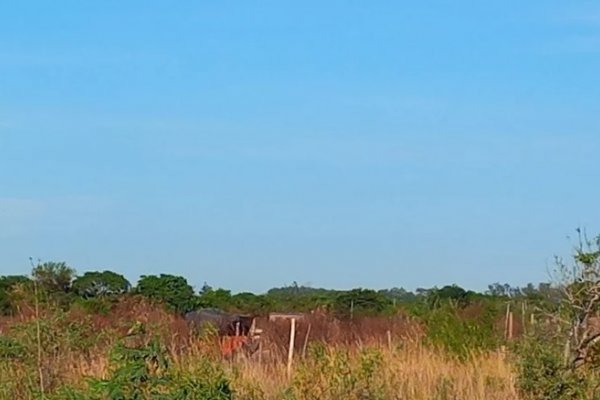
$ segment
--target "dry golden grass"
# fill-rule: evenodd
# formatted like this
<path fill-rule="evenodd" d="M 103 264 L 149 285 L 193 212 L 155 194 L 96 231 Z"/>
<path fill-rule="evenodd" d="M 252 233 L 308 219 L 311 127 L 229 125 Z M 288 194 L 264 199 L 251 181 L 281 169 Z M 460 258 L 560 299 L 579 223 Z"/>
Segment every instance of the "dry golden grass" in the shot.
<path fill-rule="evenodd" d="M 85 390 L 87 377 L 107 379 L 110 375 L 109 351 L 119 339 L 123 341 L 134 320 L 147 324 L 147 334 L 141 343 L 158 333 L 169 352 L 172 373 L 188 376 L 200 374 L 198 366 L 207 363 L 223 371 L 236 394 L 236 400 L 316 400 L 363 399 L 444 400 L 449 399 L 472 400 L 519 400 L 511 363 L 501 351 L 474 353 L 462 361 L 442 350 L 423 345 L 421 331 L 404 320 L 390 322 L 383 320 L 364 321 L 364 326 L 346 326 L 314 321 L 311 342 L 314 346 L 303 356 L 305 333 L 301 328 L 297 339 L 293 375 L 288 377 L 286 367 L 287 327 L 268 326 L 261 357 L 241 358 L 234 361 L 220 360 L 217 346 L 206 338 L 202 339 L 190 334 L 181 320 L 154 308 L 125 304 L 115 311 L 119 318 L 105 318 L 77 314 L 55 315 L 50 313 L 44 318 L 43 343 L 43 358 L 39 364 L 34 355 L 36 346 L 34 338 L 35 318 L 24 316 L 4 324 L 5 334 L 25 344 L 29 354 L 27 361 L 20 359 L 0 358 L 0 399 L 40 399 L 36 392 L 39 388 L 38 367 L 42 369 L 46 391 L 50 393 L 64 385 Z M 391 347 L 385 334 L 388 330 L 393 332 Z M 94 338 L 88 348 L 80 341 Z"/>
<path fill-rule="evenodd" d="M 401 348 L 390 351 L 387 347 L 367 346 L 361 350 L 344 348 L 326 347 L 323 361 L 316 363 L 309 358 L 297 361 L 292 379 L 287 379 L 285 362 L 258 365 L 253 361 L 242 361 L 229 367 L 239 387 L 261 388 L 266 399 L 278 399 L 286 388 L 293 387 L 299 399 L 334 399 L 343 393 L 345 398 L 360 398 L 360 392 L 368 385 L 385 399 L 424 399 L 504 400 L 519 399 L 515 388 L 512 368 L 502 351 L 474 354 L 465 361 L 461 361 L 441 351 L 430 349 L 418 343 L 408 343 Z M 379 356 L 379 363 L 367 377 L 365 371 L 365 354 Z M 355 389 L 334 386 L 345 379 L 355 385 Z"/>
<path fill-rule="evenodd" d="M 428 348 L 416 342 L 409 342 L 397 349 L 391 350 L 382 346 L 366 346 L 361 349 L 344 346 L 326 346 L 320 355 L 310 354 L 304 359 L 295 360 L 293 377 L 287 377 L 285 361 L 281 358 L 260 363 L 255 359 L 240 359 L 233 362 L 220 362 L 239 399 L 281 399 L 286 391 L 300 400 L 359 399 L 367 391 L 376 395 L 367 398 L 428 400 L 435 399 L 486 400 L 519 400 L 514 383 L 514 377 L 510 364 L 501 351 L 475 354 L 465 361 L 460 361 L 441 351 Z M 104 354 L 87 357 L 71 353 L 54 360 L 55 380 L 76 387 L 84 387 L 85 377 L 107 378 L 109 370 L 108 356 Z M 203 349 L 190 347 L 187 352 L 172 354 L 172 367 L 175 372 L 185 374 L 195 374 L 200 360 L 207 357 Z M 8 381 L 35 384 L 35 378 L 26 375 L 32 371 L 13 365 L 4 364 L 0 369 L 4 381 Z M 25 398 L 30 398 L 24 385 L 14 384 L 12 399 L 19 392 Z M 379 360 L 374 367 L 368 362 L 374 359 Z"/>

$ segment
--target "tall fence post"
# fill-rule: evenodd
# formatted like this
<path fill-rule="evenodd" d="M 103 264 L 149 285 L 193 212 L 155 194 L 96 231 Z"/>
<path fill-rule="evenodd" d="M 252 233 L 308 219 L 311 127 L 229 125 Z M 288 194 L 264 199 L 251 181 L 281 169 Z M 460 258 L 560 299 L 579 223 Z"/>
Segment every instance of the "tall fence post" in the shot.
<path fill-rule="evenodd" d="M 510 303 L 507 303 L 507 305 L 505 317 L 505 328 L 504 326 L 505 339 L 508 339 L 509 331 L 509 325 L 510 307 Z"/>
<path fill-rule="evenodd" d="M 509 313 L 508 334 L 508 338 L 509 340 L 513 338 L 513 313 L 511 312 Z"/>
<path fill-rule="evenodd" d="M 296 320 L 297 319 L 293 318 L 291 320 L 289 344 L 288 355 L 287 372 L 288 378 L 291 378 L 292 373 L 292 369 L 294 350 L 296 330 Z"/>
<path fill-rule="evenodd" d="M 522 302 L 521 318 L 522 330 L 523 335 L 526 335 L 527 331 L 526 324 L 526 307 L 525 302 Z"/>

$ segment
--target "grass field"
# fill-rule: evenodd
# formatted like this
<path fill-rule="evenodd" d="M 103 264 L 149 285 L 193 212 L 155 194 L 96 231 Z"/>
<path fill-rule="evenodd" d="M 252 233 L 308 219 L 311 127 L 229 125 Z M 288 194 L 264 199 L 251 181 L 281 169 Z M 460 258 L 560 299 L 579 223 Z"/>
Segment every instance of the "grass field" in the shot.
<path fill-rule="evenodd" d="M 66 313 L 44 309 L 37 319 L 30 309 L 23 309 L 17 317 L 3 321 L 0 348 L 0 399 L 192 399 L 196 398 L 215 399 L 458 399 L 505 400 L 518 399 L 510 356 L 501 351 L 473 351 L 461 359 L 442 349 L 423 344 L 422 331 L 408 320 L 366 319 L 351 326 L 323 320 L 320 324 L 315 323 L 305 352 L 306 323 L 299 323 L 292 375 L 287 374 L 287 325 L 283 323 L 266 326 L 261 355 L 222 360 L 212 336 L 191 334 L 181 319 L 158 308 L 135 302 L 123 302 L 107 315 L 90 314 L 76 308 Z"/>

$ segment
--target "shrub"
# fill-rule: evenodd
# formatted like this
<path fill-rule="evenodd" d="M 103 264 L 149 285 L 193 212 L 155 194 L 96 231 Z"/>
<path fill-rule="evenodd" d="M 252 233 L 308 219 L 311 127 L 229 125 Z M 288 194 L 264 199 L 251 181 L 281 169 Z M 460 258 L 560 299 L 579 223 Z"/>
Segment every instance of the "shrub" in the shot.
<path fill-rule="evenodd" d="M 69 387 L 65 387 L 58 391 L 55 399 L 60 400 L 140 400 L 144 399 L 169 400 L 192 400 L 196 399 L 227 400 L 232 400 L 232 392 L 229 383 L 220 367 L 206 358 L 202 358 L 192 371 L 187 372 L 171 370 L 171 363 L 169 355 L 165 347 L 155 338 L 148 343 L 129 347 L 123 343 L 117 344 L 111 353 L 111 371 L 109 377 L 105 379 L 91 379 L 86 390 L 79 390 Z"/>
<path fill-rule="evenodd" d="M 517 385 L 525 398 L 533 400 L 578 400 L 590 398 L 586 395 L 586 388 L 589 382 L 582 375 L 575 372 L 566 367 L 564 362 L 560 344 L 554 339 L 544 336 L 539 333 L 534 333 L 524 339 L 516 345 L 515 352 L 518 357 L 517 362 Z"/>
<path fill-rule="evenodd" d="M 427 328 L 427 335 L 425 339 L 426 343 L 431 345 L 438 346 L 462 359 L 466 359 L 473 351 L 489 350 L 494 348 L 499 344 L 498 336 L 494 329 L 494 310 L 488 307 L 484 307 L 480 315 L 472 318 L 466 318 L 459 315 L 456 307 L 451 304 L 446 304 L 445 306 L 433 310 L 422 316 Z"/>
<path fill-rule="evenodd" d="M 4 335 L 0 335 L 0 359 L 19 359 L 25 357 L 27 353 L 25 347 L 19 342 L 15 339 Z"/>
<path fill-rule="evenodd" d="M 360 351 L 358 359 L 353 359 L 347 350 L 339 350 L 328 348 L 321 344 L 317 344 L 311 347 L 311 353 L 309 360 L 299 366 L 287 398 L 307 400 L 334 399 L 383 399 L 385 391 L 384 383 L 379 379 L 383 365 L 382 353 L 375 349 L 368 349 Z"/>

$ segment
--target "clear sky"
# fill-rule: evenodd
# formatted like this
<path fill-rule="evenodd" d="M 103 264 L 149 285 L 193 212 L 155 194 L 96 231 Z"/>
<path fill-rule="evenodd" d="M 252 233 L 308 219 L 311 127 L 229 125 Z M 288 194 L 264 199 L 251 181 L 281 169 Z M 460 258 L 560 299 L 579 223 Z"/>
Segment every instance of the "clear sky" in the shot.
<path fill-rule="evenodd" d="M 214 286 L 256 291 L 292 282 L 338 288 L 403 286 L 410 289 L 453 283 L 480 290 L 497 281 L 518 284 L 545 279 L 554 254 L 568 255 L 572 243 L 566 238 L 578 225 L 600 234 L 599 198 L 600 104 L 600 5 L 596 2 L 538 0 L 470 1 L 76 1 L 5 1 L 0 10 L 0 274 L 28 273 L 28 257 L 66 261 L 79 271 L 113 268 L 135 281 L 140 274 L 169 273 L 185 275 L 197 288 L 205 281 Z"/>

